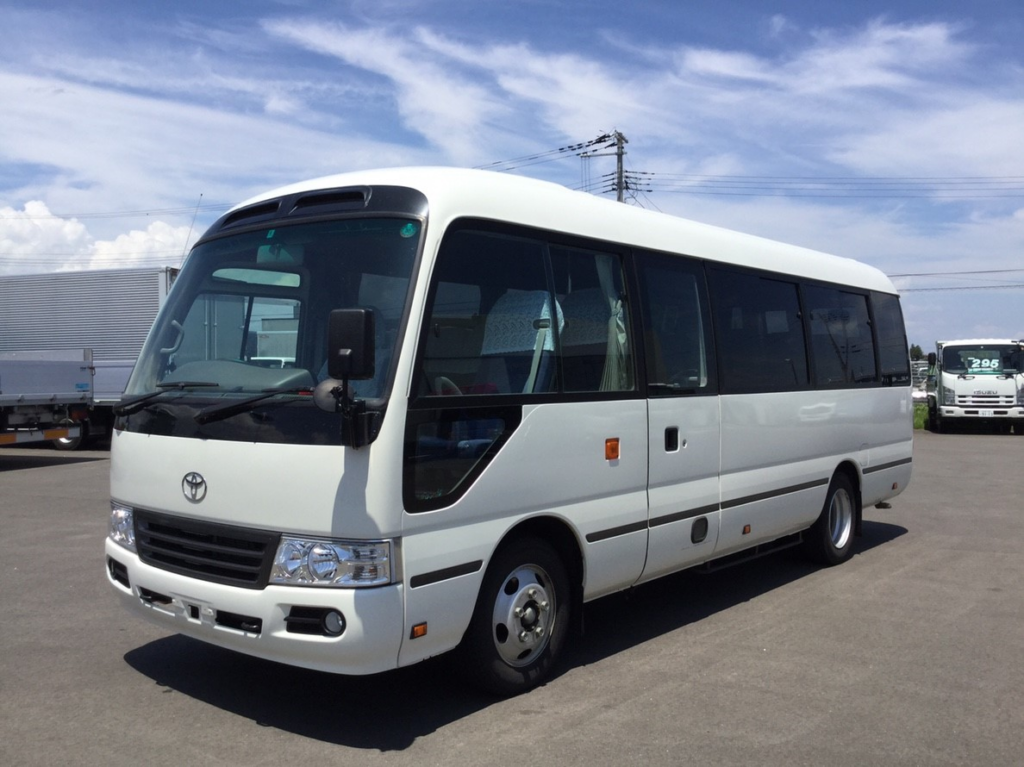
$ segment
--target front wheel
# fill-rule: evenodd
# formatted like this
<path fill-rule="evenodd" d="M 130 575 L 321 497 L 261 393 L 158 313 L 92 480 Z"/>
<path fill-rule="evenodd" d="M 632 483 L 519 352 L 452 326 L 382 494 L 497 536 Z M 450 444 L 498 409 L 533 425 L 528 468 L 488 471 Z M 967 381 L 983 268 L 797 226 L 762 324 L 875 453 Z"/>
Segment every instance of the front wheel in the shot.
<path fill-rule="evenodd" d="M 569 580 L 562 560 L 550 545 L 539 539 L 526 538 L 511 542 L 498 551 L 487 570 L 470 625 L 459 648 L 460 670 L 471 684 L 493 694 L 508 696 L 524 692 L 539 684 L 546 678 L 561 652 L 569 628 L 571 604 Z"/>
<path fill-rule="evenodd" d="M 836 565 L 844 562 L 852 556 L 853 548 L 854 528 L 857 511 L 857 496 L 848 475 L 837 473 L 830 484 L 822 511 L 818 519 L 805 534 L 804 543 L 806 552 L 813 561 L 828 566 Z"/>

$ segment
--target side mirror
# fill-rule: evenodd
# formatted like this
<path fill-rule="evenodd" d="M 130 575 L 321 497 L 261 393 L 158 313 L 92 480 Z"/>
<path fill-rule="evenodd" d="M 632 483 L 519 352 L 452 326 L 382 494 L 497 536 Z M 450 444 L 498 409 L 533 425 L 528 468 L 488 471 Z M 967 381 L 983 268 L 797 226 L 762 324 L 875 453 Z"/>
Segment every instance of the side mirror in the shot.
<path fill-rule="evenodd" d="M 327 370 L 329 378 L 343 380 L 357 380 L 373 378 L 375 370 L 374 325 L 375 319 L 373 310 L 366 308 L 332 310 L 329 316 L 327 348 Z"/>
<path fill-rule="evenodd" d="M 931 367 L 935 367 L 937 360 L 937 356 L 935 352 L 930 352 L 927 357 L 928 365 Z"/>
<path fill-rule="evenodd" d="M 365 400 L 352 398 L 348 381 L 372 378 L 375 371 L 375 319 L 373 310 L 366 308 L 331 310 L 328 322 L 327 357 L 327 378 L 316 386 L 313 396 L 315 404 L 323 410 L 340 414 L 341 444 L 357 449 L 370 443 L 374 436 L 374 424 L 380 414 L 367 411 Z"/>

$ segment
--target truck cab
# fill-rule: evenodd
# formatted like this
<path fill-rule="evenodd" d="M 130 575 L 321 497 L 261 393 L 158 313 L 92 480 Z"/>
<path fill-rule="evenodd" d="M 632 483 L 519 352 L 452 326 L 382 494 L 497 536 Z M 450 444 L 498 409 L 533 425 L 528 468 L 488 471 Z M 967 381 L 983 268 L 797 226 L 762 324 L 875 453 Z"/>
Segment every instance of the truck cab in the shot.
<path fill-rule="evenodd" d="M 966 339 L 937 342 L 936 352 L 929 354 L 928 394 L 929 422 L 933 431 L 944 432 L 953 424 L 977 423 L 1005 432 L 1024 433 L 1024 340 L 988 339 Z"/>

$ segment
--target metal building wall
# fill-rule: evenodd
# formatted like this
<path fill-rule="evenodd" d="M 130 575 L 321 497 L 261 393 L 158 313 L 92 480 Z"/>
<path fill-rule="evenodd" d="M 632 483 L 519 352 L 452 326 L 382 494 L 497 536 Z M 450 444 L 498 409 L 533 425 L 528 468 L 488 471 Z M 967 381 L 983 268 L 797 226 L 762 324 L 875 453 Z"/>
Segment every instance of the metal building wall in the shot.
<path fill-rule="evenodd" d="M 0 351 L 66 350 L 92 348 L 94 360 L 135 360 L 153 321 L 178 270 L 170 267 L 139 269 L 103 270 L 8 276 L 0 278 Z"/>

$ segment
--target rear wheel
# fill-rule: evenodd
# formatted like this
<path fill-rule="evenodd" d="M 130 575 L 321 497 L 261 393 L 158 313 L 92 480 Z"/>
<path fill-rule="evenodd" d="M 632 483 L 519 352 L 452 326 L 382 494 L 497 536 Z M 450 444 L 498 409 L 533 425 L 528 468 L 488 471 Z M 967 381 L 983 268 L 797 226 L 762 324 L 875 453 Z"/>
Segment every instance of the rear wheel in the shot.
<path fill-rule="evenodd" d="M 79 423 L 70 419 L 66 419 L 59 424 L 63 428 L 74 426 L 79 426 L 79 436 L 52 440 L 52 444 L 55 449 L 69 451 L 73 451 L 79 449 L 84 443 L 88 435 L 87 425 L 83 422 Z"/>
<path fill-rule="evenodd" d="M 470 625 L 459 648 L 460 670 L 471 684 L 493 694 L 508 696 L 524 692 L 539 684 L 547 677 L 562 649 L 569 627 L 571 605 L 569 580 L 562 560 L 550 545 L 538 539 L 526 538 L 511 542 L 498 551 L 487 570 Z"/>
<path fill-rule="evenodd" d="M 845 473 L 837 473 L 831 481 L 822 511 L 818 519 L 805 534 L 805 551 L 812 560 L 820 564 L 830 566 L 842 563 L 852 556 L 854 532 L 857 510 L 857 497 L 851 481 Z"/>

